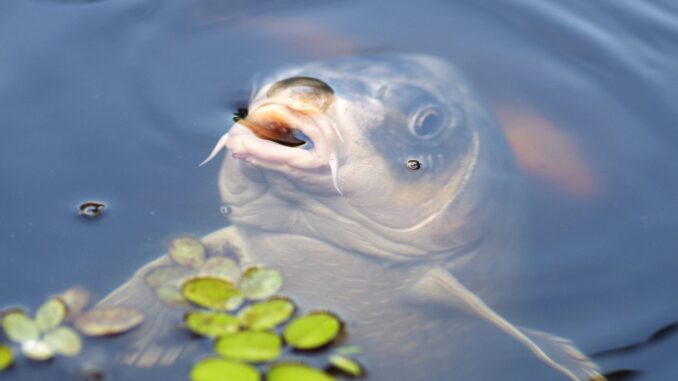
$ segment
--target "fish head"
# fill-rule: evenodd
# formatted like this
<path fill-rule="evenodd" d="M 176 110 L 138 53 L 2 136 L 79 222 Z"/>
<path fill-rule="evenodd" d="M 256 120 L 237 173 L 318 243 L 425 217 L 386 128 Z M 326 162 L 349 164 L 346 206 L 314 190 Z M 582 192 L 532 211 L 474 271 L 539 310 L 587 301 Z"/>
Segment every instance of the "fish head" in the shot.
<path fill-rule="evenodd" d="M 212 153 L 224 147 L 229 151 L 220 175 L 222 200 L 230 206 L 230 219 L 235 224 L 268 231 L 303 235 L 322 240 L 353 251 L 389 258 L 413 258 L 434 252 L 448 253 L 478 240 L 482 233 L 477 226 L 495 202 L 486 200 L 488 192 L 496 190 L 498 181 L 489 179 L 499 173 L 508 161 L 492 117 L 456 69 L 444 60 L 421 55 L 395 55 L 374 57 L 348 57 L 285 68 L 256 79 L 247 115 L 241 115 Z"/>

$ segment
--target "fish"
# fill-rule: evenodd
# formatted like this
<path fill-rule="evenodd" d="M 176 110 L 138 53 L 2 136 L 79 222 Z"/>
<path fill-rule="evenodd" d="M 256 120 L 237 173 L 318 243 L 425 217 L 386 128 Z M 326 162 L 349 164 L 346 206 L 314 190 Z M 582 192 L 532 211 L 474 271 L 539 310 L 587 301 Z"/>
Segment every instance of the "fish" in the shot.
<path fill-rule="evenodd" d="M 499 284 L 494 268 L 519 252 L 519 193 L 512 154 L 494 116 L 458 70 L 446 60 L 426 55 L 392 55 L 344 57 L 281 68 L 256 76 L 247 112 L 240 112 L 230 129 L 222 136 L 202 166 L 226 151 L 217 182 L 222 204 L 227 206 L 229 225 L 200 239 L 211 253 L 237 256 L 243 265 L 262 264 L 279 269 L 285 278 L 284 292 L 305 307 L 330 309 L 346 322 L 352 342 L 364 348 L 369 379 L 403 379 L 422 380 L 489 379 L 478 376 L 488 368 L 497 367 L 514 352 L 529 353 L 540 362 L 525 364 L 526 369 L 546 369 L 552 376 L 575 381 L 604 380 L 597 365 L 566 338 L 517 325 L 492 307 Z M 101 301 L 99 307 L 124 306 L 139 309 L 151 317 L 132 336 L 130 348 L 123 357 L 124 363 L 141 367 L 169 366 L 195 349 L 196 343 L 167 340 L 176 330 L 177 312 L 159 301 L 144 279 L 150 272 L 171 262 L 163 256 L 142 267 L 126 282 Z"/>

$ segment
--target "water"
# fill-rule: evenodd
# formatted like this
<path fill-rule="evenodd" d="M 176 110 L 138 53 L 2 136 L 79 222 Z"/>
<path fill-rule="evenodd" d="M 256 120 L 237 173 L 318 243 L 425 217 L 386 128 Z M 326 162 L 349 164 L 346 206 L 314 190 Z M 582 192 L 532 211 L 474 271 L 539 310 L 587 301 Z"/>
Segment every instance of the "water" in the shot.
<path fill-rule="evenodd" d="M 671 2 L 561 2 L 499 1 L 480 4 L 444 1 L 403 2 L 387 1 L 230 1 L 155 2 L 151 1 L 8 1 L 0 4 L 0 114 L 3 136 L 0 146 L 0 201 L 1 305 L 36 306 L 53 292 L 79 283 L 101 297 L 127 278 L 135 269 L 162 253 L 170 237 L 181 233 L 206 234 L 226 224 L 215 183 L 218 166 L 197 167 L 229 123 L 231 114 L 247 104 L 249 81 L 255 73 L 282 65 L 342 55 L 391 52 L 431 53 L 456 63 L 507 125 L 536 123 L 557 136 L 547 141 L 555 159 L 522 168 L 525 187 L 526 252 L 510 294 L 502 296 L 493 307 L 516 322 L 573 339 L 585 353 L 592 354 L 644 341 L 654 332 L 678 320 L 675 231 L 678 224 L 677 90 L 678 10 Z M 595 358 L 606 372 L 634 370 L 638 380 L 667 380 L 678 375 L 673 355 L 678 347 L 678 336 L 666 335 L 662 340 Z M 23 362 L 1 378 L 27 380 L 59 370 L 60 360 L 44 368 Z M 77 216 L 78 204 L 91 199 L 109 204 L 102 217 L 91 221 Z M 514 134 L 519 154 L 544 141 L 544 136 Z M 557 156 L 564 143 L 567 158 Z"/>

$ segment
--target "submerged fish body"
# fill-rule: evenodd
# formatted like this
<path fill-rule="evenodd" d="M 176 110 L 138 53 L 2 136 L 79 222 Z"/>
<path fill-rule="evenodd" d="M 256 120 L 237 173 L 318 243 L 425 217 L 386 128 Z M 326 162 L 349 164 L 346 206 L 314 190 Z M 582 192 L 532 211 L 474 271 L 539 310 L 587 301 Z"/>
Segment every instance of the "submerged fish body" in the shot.
<path fill-rule="evenodd" d="M 308 308 L 328 308 L 338 313 L 348 325 L 350 342 L 363 346 L 372 380 L 399 378 L 416 380 L 467 379 L 502 374 L 488 369 L 515 369 L 510 352 L 532 353 L 544 363 L 529 363 L 524 369 L 552 368 L 554 379 L 588 380 L 598 376 L 597 368 L 567 340 L 528 329 L 519 329 L 484 302 L 491 296 L 493 257 L 512 255 L 509 245 L 515 227 L 507 210 L 513 199 L 510 154 L 493 118 L 456 69 L 443 60 L 427 56 L 395 55 L 376 57 L 349 57 L 281 69 L 256 79 L 248 113 L 221 138 L 210 159 L 225 147 L 228 152 L 218 178 L 222 201 L 229 206 L 231 225 L 202 239 L 211 252 L 235 251 L 247 262 L 268 264 L 280 269 L 286 280 L 284 292 Z M 146 273 L 168 261 L 161 258 L 144 267 L 129 281 L 100 303 L 104 305 L 129 305 L 153 310 L 158 319 L 139 331 L 136 352 L 126 362 L 147 365 L 170 363 L 181 355 L 155 343 L 169 330 L 160 328 L 171 315 L 153 297 L 143 279 Z M 143 354 L 150 347 L 156 352 L 150 357 Z"/>

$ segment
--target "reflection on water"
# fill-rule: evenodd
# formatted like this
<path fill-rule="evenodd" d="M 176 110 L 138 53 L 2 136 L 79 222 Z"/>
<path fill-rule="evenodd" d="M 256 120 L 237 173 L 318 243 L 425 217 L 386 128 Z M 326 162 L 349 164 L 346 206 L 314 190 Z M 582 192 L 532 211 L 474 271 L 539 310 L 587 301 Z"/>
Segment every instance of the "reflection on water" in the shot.
<path fill-rule="evenodd" d="M 246 106 L 252 76 L 279 66 L 341 55 L 393 52 L 418 52 L 441 56 L 459 67 L 494 110 L 515 153 L 524 202 L 520 209 L 523 251 L 517 263 L 495 269 L 486 283 L 509 285 L 494 293 L 493 307 L 517 323 L 573 339 L 585 353 L 593 354 L 605 371 L 641 380 L 667 380 L 678 374 L 673 358 L 678 342 L 673 334 L 656 341 L 646 339 L 677 320 L 675 257 L 678 204 L 677 112 L 678 79 L 672 67 L 678 53 L 677 9 L 667 2 L 604 2 L 578 3 L 512 1 L 477 4 L 444 1 L 398 2 L 232 1 L 227 5 L 212 1 L 158 3 L 151 1 L 10 1 L 0 3 L 0 102 L 2 106 L 0 250 L 2 254 L 0 305 L 37 305 L 52 293 L 80 283 L 101 297 L 129 277 L 134 270 L 162 253 L 169 238 L 179 233 L 206 234 L 226 224 L 216 187 L 217 165 L 197 169 L 238 108 Z M 44 367 L 21 361 L 8 377 L 23 381 L 47 374 L 68 374 L 81 365 L 60 360 Z M 501 362 L 509 356 L 500 352 L 484 354 L 498 365 L 491 377 L 521 380 L 535 375 Z M 89 220 L 77 216 L 79 203 L 93 198 L 108 204 L 101 218 Z M 505 350 L 527 362 L 531 355 L 509 345 Z M 163 373 L 148 370 L 143 377 L 162 377 Z M 185 369 L 167 373 L 184 380 Z M 91 352 L 87 364 L 105 355 Z"/>

